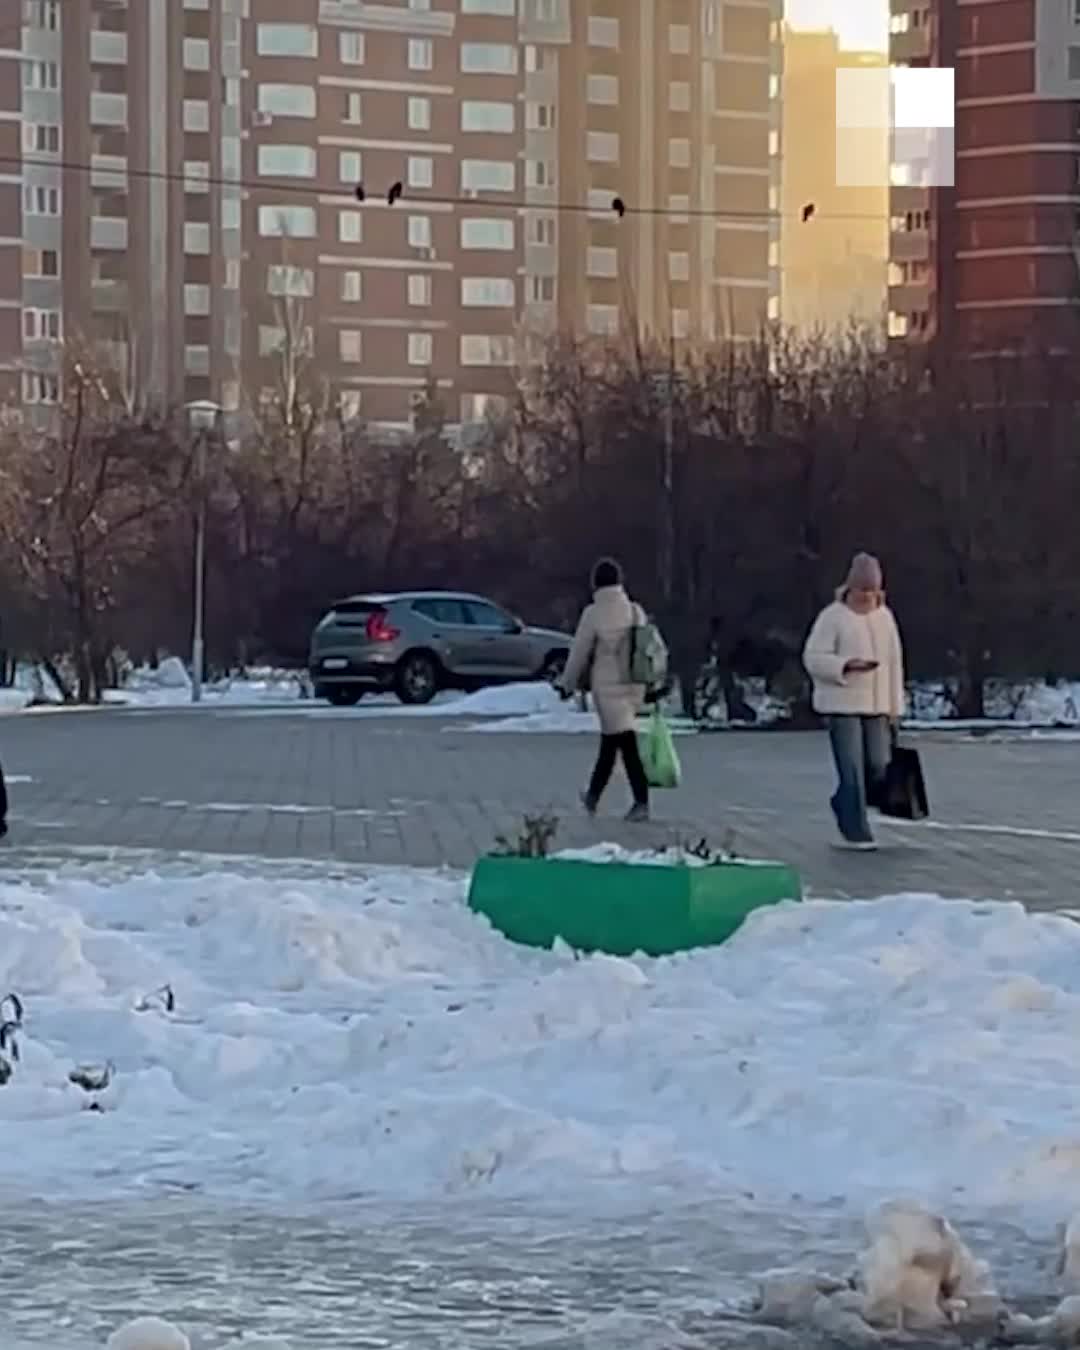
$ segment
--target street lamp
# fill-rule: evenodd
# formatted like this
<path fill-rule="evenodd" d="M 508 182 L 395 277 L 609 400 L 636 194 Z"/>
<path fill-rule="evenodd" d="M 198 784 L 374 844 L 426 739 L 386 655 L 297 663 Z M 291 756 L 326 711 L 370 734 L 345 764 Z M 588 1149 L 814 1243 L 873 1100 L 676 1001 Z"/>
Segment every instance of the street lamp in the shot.
<path fill-rule="evenodd" d="M 209 400 L 196 400 L 185 405 L 188 414 L 190 431 L 196 436 L 196 522 L 194 552 L 194 592 L 191 666 L 192 670 L 192 703 L 201 702 L 205 663 L 205 636 L 204 631 L 207 504 L 206 499 L 206 452 L 208 435 L 219 423 L 223 408 Z"/>

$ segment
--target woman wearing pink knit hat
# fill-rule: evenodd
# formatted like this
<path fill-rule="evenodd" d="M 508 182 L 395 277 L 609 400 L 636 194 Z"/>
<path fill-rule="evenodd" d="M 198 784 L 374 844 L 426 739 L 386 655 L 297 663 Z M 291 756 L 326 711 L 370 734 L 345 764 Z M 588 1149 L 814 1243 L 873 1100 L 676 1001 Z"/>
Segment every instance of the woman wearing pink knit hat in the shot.
<path fill-rule="evenodd" d="M 839 784 L 830 802 L 844 847 L 859 850 L 876 849 L 867 811 L 867 802 L 886 775 L 891 755 L 892 731 L 903 715 L 906 699 L 902 640 L 894 616 L 885 602 L 883 572 L 877 558 L 861 552 L 853 557 L 845 583 L 839 588 L 835 601 L 822 611 L 809 634 L 804 651 L 804 665 L 814 684 L 814 707 L 827 723 Z"/>

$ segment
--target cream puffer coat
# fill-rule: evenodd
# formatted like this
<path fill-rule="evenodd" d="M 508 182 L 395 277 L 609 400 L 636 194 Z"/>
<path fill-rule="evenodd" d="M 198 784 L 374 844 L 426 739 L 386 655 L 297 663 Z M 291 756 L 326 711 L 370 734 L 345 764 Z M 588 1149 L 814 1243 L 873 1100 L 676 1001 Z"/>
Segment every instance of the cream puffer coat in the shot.
<path fill-rule="evenodd" d="M 571 694 L 587 686 L 592 696 L 604 735 L 620 735 L 635 731 L 637 718 L 643 707 L 646 693 L 645 687 L 629 683 L 632 629 L 643 622 L 643 612 L 631 601 L 622 585 L 598 589 L 591 604 L 586 607 L 581 616 L 561 683 L 564 690 Z"/>
<path fill-rule="evenodd" d="M 813 707 L 822 716 L 845 715 L 902 717 L 906 707 L 905 677 L 902 642 L 897 624 L 891 611 L 885 604 L 863 616 L 842 601 L 836 601 L 821 612 L 809 635 L 804 650 L 804 665 L 813 682 Z M 874 660 L 879 664 L 874 671 L 844 673 L 845 664 L 853 660 Z"/>

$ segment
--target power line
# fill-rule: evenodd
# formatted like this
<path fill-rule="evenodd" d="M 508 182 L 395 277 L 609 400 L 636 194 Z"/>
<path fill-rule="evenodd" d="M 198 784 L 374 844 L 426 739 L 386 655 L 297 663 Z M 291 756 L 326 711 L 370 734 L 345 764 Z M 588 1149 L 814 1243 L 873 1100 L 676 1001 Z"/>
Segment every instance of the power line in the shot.
<path fill-rule="evenodd" d="M 789 220 L 810 226 L 817 221 L 880 222 L 907 212 L 867 213 L 831 213 L 818 210 L 812 202 L 794 212 L 639 205 L 613 194 L 608 208 L 581 202 L 540 203 L 521 198 L 426 193 L 422 196 L 410 196 L 404 187 L 393 203 L 419 211 L 430 205 L 472 210 L 480 208 L 515 212 L 534 211 L 556 214 L 597 216 L 606 214 L 669 219 L 704 219 L 763 222 Z M 51 168 L 66 171 L 130 177 L 138 180 L 181 183 L 189 187 L 221 187 L 268 194 L 286 193 L 300 197 L 349 197 L 356 201 L 358 184 L 295 183 L 196 174 L 189 171 L 116 168 L 79 161 L 29 156 L 0 156 L 0 164 Z M 1017 203 L 1016 207 L 1000 206 L 976 212 L 979 219 L 1025 217 L 1045 211 L 1076 213 L 1080 208 L 1080 199 L 1075 203 Z M 360 202 L 367 205 L 386 198 L 384 192 L 373 198 L 366 190 Z"/>

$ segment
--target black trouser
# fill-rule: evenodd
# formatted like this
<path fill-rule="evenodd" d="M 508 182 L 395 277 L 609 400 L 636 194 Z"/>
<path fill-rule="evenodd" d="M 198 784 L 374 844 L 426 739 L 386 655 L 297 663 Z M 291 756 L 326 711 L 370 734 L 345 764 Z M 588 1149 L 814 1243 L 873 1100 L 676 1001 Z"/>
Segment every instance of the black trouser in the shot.
<path fill-rule="evenodd" d="M 602 735 L 597 759 L 588 792 L 591 801 L 598 803 L 610 781 L 617 757 L 621 754 L 636 804 L 647 805 L 649 798 L 649 786 L 641 758 L 636 731 L 613 735 Z"/>
<path fill-rule="evenodd" d="M 0 825 L 6 824 L 8 809 L 8 797 L 4 778 L 2 765 L 0 765 Z"/>

